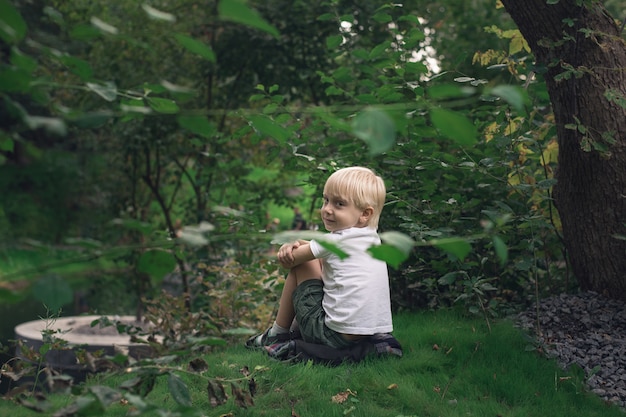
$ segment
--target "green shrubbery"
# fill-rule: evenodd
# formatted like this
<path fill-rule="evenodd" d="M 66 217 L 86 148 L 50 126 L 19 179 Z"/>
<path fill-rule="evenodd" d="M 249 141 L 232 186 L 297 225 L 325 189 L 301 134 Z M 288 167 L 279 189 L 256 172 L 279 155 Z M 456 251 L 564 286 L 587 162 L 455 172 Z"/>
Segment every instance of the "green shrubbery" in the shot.
<path fill-rule="evenodd" d="M 389 195 L 380 231 L 400 231 L 415 240 L 415 248 L 397 248 L 409 258 L 391 274 L 396 308 L 435 308 L 463 300 L 471 311 L 495 312 L 525 305 L 540 294 L 570 289 L 569 277 L 559 234 L 559 222 L 550 197 L 557 149 L 545 91 L 521 58 L 526 53 L 521 43 L 508 55 L 493 50 L 477 55 L 476 60 L 490 66 L 491 79 L 478 79 L 452 72 L 433 73 L 425 59 L 414 55 L 428 40 L 418 16 L 392 5 L 366 11 L 369 29 L 340 27 L 348 17 L 328 3 L 329 13 L 316 14 L 328 37 L 313 42 L 329 60 L 316 71 L 324 91 L 314 105 L 290 100 L 290 90 L 305 94 L 303 85 L 258 84 L 238 110 L 206 108 L 204 99 L 216 100 L 200 81 L 197 91 L 168 83 L 157 85 L 153 74 L 146 72 L 142 85 L 135 87 L 141 74 L 119 67 L 117 76 L 129 75 L 120 86 L 97 79 L 95 73 L 115 75 L 106 58 L 110 48 L 126 45 L 118 30 L 142 40 L 145 34 L 108 27 L 99 20 L 90 28 L 76 25 L 89 10 L 75 11 L 63 19 L 47 10 L 60 37 L 70 35 L 74 48 L 59 57 L 36 45 L 26 45 L 26 28 L 4 39 L 17 55 L 4 67 L 30 82 L 2 90 L 16 130 L 26 120 L 62 147 L 65 163 L 52 163 L 32 150 L 47 144 L 4 131 L 3 149 L 28 148 L 36 163 L 8 160 L 1 168 L 8 173 L 0 185 L 9 197 L 2 201 L 4 236 L 39 238 L 45 243 L 67 242 L 78 251 L 113 260 L 139 299 L 157 294 L 164 276 L 175 268 L 186 291 L 200 264 L 218 268 L 232 260 L 241 270 L 239 275 L 264 278 L 265 272 L 256 270 L 266 256 L 271 236 L 264 234 L 269 204 L 302 205 L 310 217 L 319 205 L 319 187 L 334 168 L 350 165 L 369 165 L 387 180 Z M 177 42 L 196 75 L 214 67 L 220 58 L 209 52 L 216 46 L 182 36 L 172 39 L 156 36 L 152 42 L 173 54 L 170 41 Z M 23 101 L 40 100 L 49 114 L 36 125 L 29 113 L 18 109 Z M 181 72 L 164 58 L 154 61 L 163 72 L 159 77 L 185 82 Z M 169 24 L 182 31 L 186 26 L 145 9 L 152 29 Z M 259 16 L 250 31 L 275 33 Z M 35 192 L 25 193 L 18 178 L 29 178 Z M 88 39 L 97 55 L 87 55 L 79 47 Z M 8 24 L 20 28 L 27 23 L 12 13 Z M 252 303 L 259 303 L 268 294 L 252 290 Z M 102 15 L 117 23 L 117 10 L 109 9 Z M 233 10 L 220 10 L 212 17 L 228 19 Z M 151 56 L 142 45 L 130 43 L 129 50 L 139 50 Z M 60 111 L 54 102 L 62 101 L 73 108 Z M 20 47 L 31 59 L 17 59 Z M 146 21 L 143 10 L 131 18 Z M 229 37 L 241 36 L 229 26 Z M 69 131 L 65 139 L 52 136 Z M 47 76 L 57 81 L 43 83 Z"/>

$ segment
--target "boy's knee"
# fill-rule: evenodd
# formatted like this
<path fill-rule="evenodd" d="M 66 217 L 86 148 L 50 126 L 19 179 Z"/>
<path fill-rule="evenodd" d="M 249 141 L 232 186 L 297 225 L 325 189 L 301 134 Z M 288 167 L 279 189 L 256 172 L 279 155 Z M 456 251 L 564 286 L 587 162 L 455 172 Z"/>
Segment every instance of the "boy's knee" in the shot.
<path fill-rule="evenodd" d="M 294 274 L 297 280 L 298 284 L 307 280 L 314 279 L 322 280 L 322 271 L 318 261 L 314 260 L 299 265 L 295 267 L 291 270 Z"/>

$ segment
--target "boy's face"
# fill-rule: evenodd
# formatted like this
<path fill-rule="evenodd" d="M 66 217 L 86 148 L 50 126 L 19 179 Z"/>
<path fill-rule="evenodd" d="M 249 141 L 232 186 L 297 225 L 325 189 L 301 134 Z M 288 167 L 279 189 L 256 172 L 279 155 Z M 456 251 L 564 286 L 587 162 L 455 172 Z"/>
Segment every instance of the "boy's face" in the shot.
<path fill-rule="evenodd" d="M 325 227 L 329 232 L 333 232 L 353 227 L 365 227 L 368 219 L 363 217 L 363 211 L 352 202 L 347 199 L 337 196 L 328 195 L 324 192 L 323 199 L 323 203 L 320 214 Z"/>

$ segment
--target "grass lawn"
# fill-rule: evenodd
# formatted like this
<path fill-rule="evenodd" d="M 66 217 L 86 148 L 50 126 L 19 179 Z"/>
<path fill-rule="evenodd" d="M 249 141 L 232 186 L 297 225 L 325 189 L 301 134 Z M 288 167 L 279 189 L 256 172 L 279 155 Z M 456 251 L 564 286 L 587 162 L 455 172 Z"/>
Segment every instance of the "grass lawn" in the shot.
<path fill-rule="evenodd" d="M 168 387 L 167 378 L 159 378 L 154 389 L 144 400 L 155 407 L 180 412 L 167 415 L 323 417 L 342 416 L 392 417 L 411 416 L 547 417 L 596 416 L 601 417 L 624 416 L 624 410 L 607 404 L 585 391 L 583 371 L 564 372 L 552 361 L 527 348 L 528 344 L 518 330 L 508 321 L 493 322 L 491 334 L 481 318 L 464 318 L 450 311 L 398 314 L 394 319 L 396 337 L 403 345 L 405 357 L 371 360 L 355 365 L 344 365 L 334 368 L 307 363 L 289 364 L 272 361 L 263 352 L 246 350 L 240 343 L 203 357 L 210 367 L 200 376 L 181 371 L 177 373 L 187 385 L 193 406 L 190 410 L 179 407 Z M 257 387 L 253 405 L 245 408 L 236 405 L 229 380 L 242 378 L 241 369 L 245 366 L 252 370 Z M 229 398 L 224 404 L 212 407 L 207 394 L 207 380 L 219 376 Z M 19 417 L 41 415 L 4 399 L 0 404 L 0 416 Z M 117 401 L 103 412 L 99 411 L 87 415 L 129 416 L 139 402 L 121 403 Z M 112 376 L 102 374 L 88 381 L 90 386 L 103 385 L 114 388 L 133 375 Z M 75 399 L 69 394 L 51 396 L 53 407 L 49 414 L 72 403 Z M 236 387 L 246 388 L 248 384 L 235 382 Z M 162 415 L 153 410 L 143 415 Z M 344 402 L 336 401 L 343 394 Z"/>

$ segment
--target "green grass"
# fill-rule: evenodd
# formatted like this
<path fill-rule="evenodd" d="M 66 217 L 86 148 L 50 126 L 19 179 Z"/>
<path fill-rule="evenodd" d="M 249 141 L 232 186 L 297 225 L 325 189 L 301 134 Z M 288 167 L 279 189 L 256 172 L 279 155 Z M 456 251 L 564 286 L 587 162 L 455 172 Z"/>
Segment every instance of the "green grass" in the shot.
<path fill-rule="evenodd" d="M 583 372 L 566 373 L 553 362 L 528 349 L 524 337 L 507 321 L 494 322 L 490 334 L 484 322 L 477 318 L 467 319 L 447 310 L 433 313 L 401 314 L 395 317 L 395 335 L 404 347 L 404 357 L 371 360 L 355 365 L 343 365 L 335 368 L 304 363 L 286 364 L 271 360 L 262 352 L 246 350 L 239 344 L 205 357 L 210 367 L 203 375 L 228 379 L 241 378 L 240 368 L 258 369 L 254 376 L 258 387 L 253 406 L 246 408 L 237 407 L 232 396 L 224 404 L 214 408 L 210 405 L 204 379 L 186 374 L 182 375 L 189 388 L 194 407 L 200 415 L 213 416 L 231 415 L 236 416 L 340 416 L 395 417 L 399 416 L 442 417 L 450 416 L 567 417 L 573 416 L 600 417 L 624 416 L 623 409 L 606 404 L 594 395 L 585 392 Z M 176 405 L 164 378 L 145 399 L 156 406 L 175 410 Z M 7 401 L 0 401 L 0 416 L 23 417 L 41 415 Z M 93 379 L 88 383 L 115 386 L 130 376 L 100 376 Z M 107 409 L 106 416 L 127 416 L 130 405 L 115 404 Z M 56 409 L 71 404 L 73 397 L 58 394 L 53 400 Z M 354 393 L 343 404 L 333 403 L 332 396 L 348 390 Z M 230 396 L 230 383 L 224 383 Z"/>

